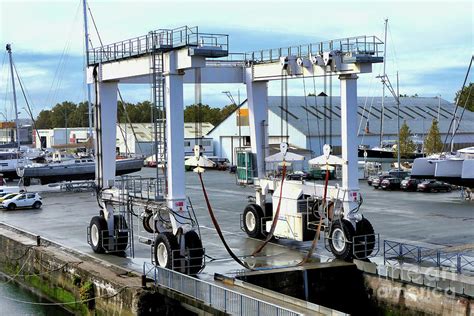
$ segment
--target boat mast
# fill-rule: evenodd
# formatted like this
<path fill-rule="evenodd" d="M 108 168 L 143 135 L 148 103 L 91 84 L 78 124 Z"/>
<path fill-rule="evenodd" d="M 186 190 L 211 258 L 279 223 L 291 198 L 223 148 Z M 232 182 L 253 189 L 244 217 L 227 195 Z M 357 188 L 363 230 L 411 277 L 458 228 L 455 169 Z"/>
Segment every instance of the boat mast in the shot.
<path fill-rule="evenodd" d="M 401 147 L 400 140 L 400 104 L 399 83 L 399 79 L 398 70 L 396 76 L 397 82 L 397 95 L 395 99 L 397 104 L 397 136 L 398 140 L 397 147 L 397 157 L 398 171 L 400 171 L 401 166 L 400 157 L 401 159 L 400 152 L 400 145 Z"/>
<path fill-rule="evenodd" d="M 11 44 L 6 44 L 6 49 L 9 55 L 10 68 L 11 74 L 12 83 L 13 95 L 15 112 L 15 116 L 16 134 L 16 139 L 18 152 L 20 152 L 20 141 L 19 126 L 18 113 L 17 100 L 15 87 L 15 83 L 13 67 L 12 55 L 11 48 Z"/>
<path fill-rule="evenodd" d="M 380 122 L 380 147 L 382 147 L 383 132 L 384 110 L 385 89 L 385 84 L 383 84 L 382 91 L 381 115 Z M 386 73 L 386 61 L 387 41 L 387 31 L 388 19 L 385 19 L 384 43 L 383 67 L 383 75 L 382 75 L 385 79 Z"/>
<path fill-rule="evenodd" d="M 88 29 L 87 8 L 87 4 L 86 0 L 83 0 L 83 7 L 84 29 L 85 52 L 84 78 L 84 84 L 86 88 L 87 92 L 88 112 L 89 125 L 88 130 L 89 137 L 92 137 L 92 129 L 93 125 L 92 118 L 92 112 L 91 93 L 90 84 L 87 83 L 87 69 L 89 62 L 89 57 L 88 53 L 89 49 L 89 36 Z"/>

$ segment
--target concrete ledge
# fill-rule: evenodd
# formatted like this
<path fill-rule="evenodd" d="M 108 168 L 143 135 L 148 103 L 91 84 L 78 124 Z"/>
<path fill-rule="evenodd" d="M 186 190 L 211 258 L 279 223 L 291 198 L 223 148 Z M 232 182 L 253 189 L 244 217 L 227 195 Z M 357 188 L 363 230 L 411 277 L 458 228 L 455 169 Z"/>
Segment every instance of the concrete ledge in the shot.
<path fill-rule="evenodd" d="M 3 258 L 0 262 L 0 270 L 7 275 L 15 276 L 15 281 L 54 302 L 65 303 L 67 308 L 77 315 L 137 315 L 144 310 L 153 311 L 157 314 L 185 314 L 190 310 L 200 315 L 228 315 L 185 295 L 165 288 L 142 288 L 141 275 L 93 257 L 56 244 L 52 241 L 42 240 L 40 246 L 36 246 L 36 236 L 13 227 L 0 223 L 0 252 Z"/>

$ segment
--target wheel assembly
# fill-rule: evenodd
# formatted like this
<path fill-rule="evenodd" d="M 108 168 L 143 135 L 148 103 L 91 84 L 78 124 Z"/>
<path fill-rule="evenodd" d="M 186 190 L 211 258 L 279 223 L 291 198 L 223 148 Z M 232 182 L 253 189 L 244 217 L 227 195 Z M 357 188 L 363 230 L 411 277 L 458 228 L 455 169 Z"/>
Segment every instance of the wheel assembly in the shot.
<path fill-rule="evenodd" d="M 249 237 L 258 238 L 262 238 L 263 236 L 261 224 L 261 220 L 263 216 L 263 211 L 259 205 L 255 204 L 249 204 L 245 209 L 243 213 L 243 225 L 245 231 Z"/>
<path fill-rule="evenodd" d="M 107 224 L 106 220 L 102 217 L 98 216 L 95 216 L 91 218 L 89 229 L 90 227 L 90 243 L 92 250 L 96 253 L 104 253 L 105 251 L 104 245 L 104 241 L 108 241 L 108 231 Z"/>
<path fill-rule="evenodd" d="M 355 234 L 356 238 L 354 240 L 354 253 L 355 257 L 361 259 L 369 257 L 372 253 L 375 247 L 376 239 L 374 232 L 373 225 L 365 218 L 361 218 L 363 219 L 356 223 L 356 229 Z"/>
<path fill-rule="evenodd" d="M 154 253 L 155 265 L 165 268 L 172 269 L 174 266 L 173 261 L 179 258 L 178 250 L 179 252 L 179 246 L 176 237 L 170 232 L 164 232 L 159 234 L 158 234 L 155 240 L 154 245 Z"/>
<path fill-rule="evenodd" d="M 337 219 L 332 223 L 329 235 L 329 244 L 331 252 L 335 255 L 336 258 L 344 260 L 349 260 L 353 257 L 352 240 L 355 233 L 354 229 L 352 225 L 348 220 L 342 219 Z"/>
<path fill-rule="evenodd" d="M 124 216 L 122 215 L 114 215 L 114 229 L 117 233 L 117 237 L 115 250 L 120 251 L 125 251 L 128 247 L 128 226 Z"/>
<path fill-rule="evenodd" d="M 202 242 L 199 236 L 195 231 L 191 230 L 191 231 L 186 232 L 184 236 L 185 244 L 186 251 L 189 257 L 187 273 L 190 275 L 195 275 L 201 271 L 204 265 L 204 250 L 202 246 Z"/>
<path fill-rule="evenodd" d="M 143 218 L 142 223 L 145 230 L 149 233 L 154 233 L 154 229 L 153 229 L 155 226 L 153 214 L 152 212 L 146 212 Z"/>

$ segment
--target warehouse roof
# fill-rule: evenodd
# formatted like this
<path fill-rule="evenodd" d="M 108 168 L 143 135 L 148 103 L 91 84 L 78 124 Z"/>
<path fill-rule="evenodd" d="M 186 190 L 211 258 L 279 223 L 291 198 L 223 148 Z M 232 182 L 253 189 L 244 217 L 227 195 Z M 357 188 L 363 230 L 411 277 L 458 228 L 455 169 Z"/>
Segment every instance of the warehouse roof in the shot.
<path fill-rule="evenodd" d="M 282 105 L 282 97 L 269 96 L 268 100 L 269 104 L 269 110 L 280 118 L 288 119 L 289 124 L 307 136 L 316 136 L 324 134 L 324 120 L 332 122 L 333 135 L 340 135 L 340 127 L 341 109 L 339 96 L 323 97 L 298 97 L 292 96 L 288 97 L 288 106 L 287 111 Z M 446 133 L 452 120 L 452 114 L 455 108 L 454 104 L 436 97 L 402 97 L 400 101 L 400 124 L 406 121 L 412 133 L 421 134 L 429 128 L 432 120 L 438 117 L 438 106 L 439 108 L 439 125 L 441 133 Z M 364 132 L 367 119 L 369 123 L 369 130 L 371 134 L 380 134 L 380 122 L 382 114 L 382 97 L 358 97 L 358 122 L 361 126 L 360 134 Z M 391 97 L 386 97 L 384 101 L 384 126 L 383 131 L 385 135 L 397 133 L 397 108 L 395 100 Z M 474 133 L 474 113 L 466 110 L 457 133 Z"/>
<path fill-rule="evenodd" d="M 135 123 L 129 124 L 121 123 L 117 125 L 125 132 L 125 124 L 127 127 L 127 133 L 132 133 L 132 126 L 136 137 L 139 142 L 150 142 L 154 140 L 154 136 L 153 125 L 150 123 Z M 198 132 L 196 123 L 192 122 L 185 122 L 184 125 L 184 138 L 195 138 Z M 201 129 L 202 135 L 197 135 L 200 136 L 206 135 L 214 126 L 210 123 L 204 121 L 201 125 Z"/>

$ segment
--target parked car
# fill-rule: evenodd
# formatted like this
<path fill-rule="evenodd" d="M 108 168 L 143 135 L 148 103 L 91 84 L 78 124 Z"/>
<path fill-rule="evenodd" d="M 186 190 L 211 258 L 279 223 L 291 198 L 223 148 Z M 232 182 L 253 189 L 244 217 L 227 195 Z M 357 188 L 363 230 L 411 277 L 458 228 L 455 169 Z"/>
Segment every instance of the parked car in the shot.
<path fill-rule="evenodd" d="M 39 209 L 42 205 L 42 200 L 41 196 L 37 193 L 22 193 L 2 202 L 2 207 L 11 210 L 13 210 L 17 208 L 27 208 L 31 207 L 32 208 Z"/>
<path fill-rule="evenodd" d="M 308 173 L 301 171 L 295 171 L 295 172 L 288 175 L 287 176 L 286 178 L 289 180 L 306 180 L 310 177 Z"/>
<path fill-rule="evenodd" d="M 451 185 L 447 183 L 435 180 L 428 180 L 422 182 L 417 186 L 417 190 L 423 192 L 438 192 L 443 191 L 450 192 L 452 189 Z"/>
<path fill-rule="evenodd" d="M 380 186 L 383 190 L 399 190 L 400 188 L 401 181 L 399 178 L 395 177 L 389 177 L 391 178 L 386 178 L 381 181 Z"/>
<path fill-rule="evenodd" d="M 367 182 L 369 186 L 372 186 L 373 180 L 379 177 L 380 175 L 379 173 L 378 175 L 374 175 L 370 176 L 367 178 Z"/>
<path fill-rule="evenodd" d="M 410 174 L 410 173 L 406 171 L 396 169 L 392 169 L 388 171 L 388 175 L 389 174 L 393 177 L 400 178 L 398 179 L 403 179 L 411 175 Z"/>
<path fill-rule="evenodd" d="M 307 175 L 307 179 L 310 180 L 325 180 L 326 176 L 326 171 L 325 169 L 317 168 L 311 168 L 308 173 Z M 336 178 L 336 170 L 335 168 L 329 171 L 329 180 L 337 179 Z"/>
<path fill-rule="evenodd" d="M 413 179 L 408 177 L 401 181 L 400 189 L 407 191 L 417 191 L 417 186 L 423 181 L 419 179 Z"/>
<path fill-rule="evenodd" d="M 0 202 L 2 202 L 6 200 L 10 199 L 20 194 L 21 193 L 9 193 L 0 197 Z"/>
<path fill-rule="evenodd" d="M 376 189 L 378 189 L 380 186 L 381 182 L 385 179 L 391 178 L 392 176 L 388 174 L 384 174 L 382 175 L 377 177 L 372 180 L 372 186 Z"/>

